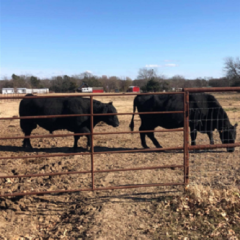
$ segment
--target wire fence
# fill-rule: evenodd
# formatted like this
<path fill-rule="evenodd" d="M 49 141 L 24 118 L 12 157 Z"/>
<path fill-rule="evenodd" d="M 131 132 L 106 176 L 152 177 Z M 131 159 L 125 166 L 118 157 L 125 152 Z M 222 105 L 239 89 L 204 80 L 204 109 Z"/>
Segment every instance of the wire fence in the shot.
<path fill-rule="evenodd" d="M 2 128 L 0 137 L 1 155 L 0 159 L 2 163 L 0 175 L 1 185 L 1 197 L 83 191 L 109 190 L 147 187 L 184 186 L 197 183 L 219 186 L 227 185 L 226 178 L 229 185 L 238 184 L 239 180 L 239 134 L 237 134 L 236 140 L 231 137 L 232 131 L 224 131 L 233 125 L 234 120 L 240 119 L 236 111 L 232 112 L 223 106 L 225 99 L 219 101 L 219 106 L 216 106 L 218 97 L 211 99 L 201 98 L 203 92 L 210 89 L 184 89 L 184 92 L 164 93 L 136 94 L 88 94 L 89 105 L 88 110 L 71 114 L 58 114 L 48 115 L 37 113 L 35 115 L 8 117 L 1 115 L 0 122 Z M 71 124 L 71 119 L 82 117 L 86 118 L 89 123 L 89 132 L 72 133 L 60 130 L 55 134 L 49 134 L 42 128 L 38 128 L 30 135 L 22 136 L 19 121 L 28 120 L 54 119 L 59 118 Z M 132 112 L 133 99 L 137 95 L 163 96 L 171 97 L 179 94 L 181 101 L 181 109 L 158 111 L 150 107 L 147 111 Z M 136 131 L 124 130 L 129 123 L 133 114 L 150 117 L 151 121 L 172 116 L 181 116 L 183 120 L 181 128 L 169 129 L 159 128 L 155 130 L 147 129 Z M 94 98 L 101 99 L 114 99 L 118 105 L 117 110 L 122 110 L 117 113 L 96 113 L 94 106 Z M 69 137 L 78 137 L 81 136 L 90 137 L 90 152 L 80 147 L 76 150 L 69 148 L 72 141 Z M 103 117 L 118 116 L 120 120 L 120 126 L 116 129 L 101 122 L 96 126 L 97 131 L 93 131 L 95 118 Z M 139 135 L 146 135 L 152 140 L 152 132 L 164 144 L 163 148 L 156 148 L 156 142 L 148 142 L 152 146 L 148 149 L 143 149 L 140 143 Z M 52 95 L 25 97 L 19 96 L 4 98 L 17 100 L 26 99 L 59 99 L 74 98 L 79 95 Z M 20 139 L 31 140 L 35 148 L 27 150 L 22 148 Z M 238 93 L 234 93 L 230 98 L 229 103 L 232 108 L 237 109 Z M 218 88 L 211 91 L 239 91 L 240 88 Z M 140 119 L 135 119 L 137 127 L 141 123 Z M 235 152 L 227 152 L 226 148 L 231 151 L 235 147 Z M 233 96 L 236 97 L 236 105 L 233 101 Z M 210 131 L 214 126 L 216 131 Z M 51 111 L 52 105 L 47 107 Z M 222 139 L 218 135 L 223 134 Z M 128 112 L 123 110 L 127 108 Z"/>
<path fill-rule="evenodd" d="M 201 102 L 197 99 L 201 97 L 202 93 L 194 93 L 192 98 L 190 101 L 190 116 L 192 111 L 192 117 L 189 122 L 190 126 L 190 136 L 196 137 L 196 141 L 192 144 L 203 145 L 211 144 L 212 148 L 223 143 L 233 143 L 235 139 L 236 144 L 240 142 L 239 128 L 240 116 L 240 94 L 235 91 L 230 93 L 216 92 L 210 95 L 211 99 L 205 102 Z M 240 188 L 240 169 L 239 164 L 240 160 L 239 155 L 239 145 L 234 148 L 219 148 L 197 149 L 190 151 L 190 180 L 191 184 L 201 184 L 215 188 L 226 188 L 235 186 Z M 208 111 L 208 115 L 204 116 L 198 113 Z M 195 106 L 198 105 L 198 112 L 195 111 Z M 227 152 L 231 150 L 235 152 Z M 199 106 L 199 101 L 202 106 Z M 233 135 L 235 131 L 236 136 Z M 210 130 L 214 128 L 214 131 Z M 207 103 L 208 107 L 205 106 Z"/>

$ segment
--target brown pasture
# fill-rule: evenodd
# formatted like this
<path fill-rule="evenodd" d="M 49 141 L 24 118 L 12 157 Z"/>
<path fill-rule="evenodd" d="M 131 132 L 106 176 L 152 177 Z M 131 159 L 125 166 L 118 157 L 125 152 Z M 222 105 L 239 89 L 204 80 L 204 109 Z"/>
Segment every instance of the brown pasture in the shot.
<path fill-rule="evenodd" d="M 148 208 L 148 203 L 167 195 L 183 194 L 183 187 L 157 187 L 97 192 L 86 192 L 71 194 L 23 197 L 16 204 L 9 199 L 4 202 L 6 208 L 0 219 L 0 236 L 26 236 L 43 236 L 47 231 L 60 236 L 83 236 L 91 238 L 93 233 L 101 239 L 105 239 L 118 234 L 124 239 L 128 239 L 127 228 L 134 229 L 145 223 L 143 219 L 148 219 L 152 210 Z M 0 153 L 2 157 L 20 157 L 15 159 L 1 160 L 0 176 L 69 171 L 83 171 L 92 169 L 90 156 L 81 155 L 66 157 L 29 158 L 25 159 L 21 157 L 35 155 L 73 152 L 73 137 L 54 137 L 54 134 L 68 133 L 62 130 L 54 132 L 53 138 L 37 138 L 31 139 L 33 150 L 25 152 L 22 146 L 22 139 L 12 140 L 0 140 Z M 240 185 L 239 148 L 236 148 L 234 153 L 227 153 L 225 149 L 194 152 L 190 152 L 190 185 L 202 184 L 214 188 L 223 188 Z M 91 174 L 78 174 L 48 177 L 16 178 L 1 179 L 1 194 L 8 193 L 36 191 L 47 191 L 61 189 L 91 188 Z M 94 156 L 95 170 L 168 165 L 174 164 L 179 165 L 183 164 L 183 151 L 170 151 L 162 153 L 157 152 L 113 154 L 99 154 Z M 95 187 L 119 186 L 137 184 L 183 182 L 183 169 L 144 170 L 139 171 L 100 173 L 95 174 Z M 141 148 L 139 134 L 101 135 L 94 136 L 95 151 L 108 151 Z M 240 93 L 219 94 L 214 94 L 226 111 L 232 124 L 238 123 L 240 128 Z M 121 97 L 117 96 L 93 97 L 105 103 L 112 101 L 118 112 L 133 112 L 133 96 L 126 95 Z M 183 146 L 183 132 L 155 133 L 157 139 L 163 147 L 170 147 Z M 19 120 L 1 120 L 0 125 L 1 137 L 23 136 L 19 124 Z M 119 115 L 120 125 L 117 129 L 101 123 L 94 128 L 95 132 L 107 132 L 129 131 L 128 126 L 131 120 L 131 115 Z M 18 116 L 18 109 L 20 100 L 0 100 L 0 117 L 9 117 Z M 74 224 L 70 222 L 62 224 L 60 215 L 69 213 L 71 207 L 78 208 L 81 213 L 85 211 L 85 218 L 77 220 L 82 222 Z M 198 133 L 197 144 L 209 144 L 207 135 Z M 78 144 L 80 152 L 86 152 L 86 137 L 81 137 Z M 49 134 L 46 130 L 39 127 L 33 131 L 31 135 L 38 135 Z M 134 233 L 138 239 L 148 239 L 147 235 L 139 231 Z M 140 117 L 135 115 L 135 131 L 140 127 Z M 221 143 L 216 131 L 214 137 L 215 143 Z M 56 230 L 53 223 L 60 224 L 62 230 Z M 148 138 L 146 143 L 151 147 L 155 147 Z M 239 128 L 236 142 L 240 142 L 240 133 Z M 102 234 L 96 235 L 99 227 Z M 124 223 L 118 229 L 121 219 Z M 12 227 L 6 225 L 11 222 Z M 16 210 L 11 212 L 8 208 Z M 141 220 L 140 214 L 144 214 Z M 145 209 L 149 213 L 144 213 Z M 74 234 L 70 234 L 71 230 Z"/>

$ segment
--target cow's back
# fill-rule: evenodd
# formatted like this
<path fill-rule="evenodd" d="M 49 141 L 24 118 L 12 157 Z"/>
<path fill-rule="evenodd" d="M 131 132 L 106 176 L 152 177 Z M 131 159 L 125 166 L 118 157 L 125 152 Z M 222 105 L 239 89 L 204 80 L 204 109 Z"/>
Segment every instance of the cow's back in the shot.
<path fill-rule="evenodd" d="M 86 106 L 86 101 L 81 100 L 81 98 L 76 97 L 70 98 L 64 97 L 62 98 L 45 98 L 23 99 L 20 104 L 19 111 L 20 116 L 38 116 L 71 114 L 79 114 L 84 113 L 83 107 Z M 55 118 L 46 118 L 32 119 L 30 120 L 42 127 L 51 132 L 55 130 L 62 129 L 66 129 L 70 131 L 74 131 L 77 126 L 82 121 L 81 117 L 65 117 L 61 118 L 60 116 Z"/>
<path fill-rule="evenodd" d="M 24 99 L 20 102 L 20 106 L 19 111 L 20 116 L 25 116 L 46 115 L 54 115 L 61 114 L 61 113 L 63 110 L 63 106 L 64 98 L 36 98 L 32 99 Z"/>
<path fill-rule="evenodd" d="M 159 95 L 139 95 L 135 98 L 134 102 L 137 106 L 138 112 L 154 112 L 158 111 L 162 112 L 169 111 L 183 111 L 183 95 L 175 94 L 161 94 Z M 142 124 L 151 126 L 151 128 L 154 128 L 158 126 L 169 129 L 182 127 L 184 121 L 183 117 L 183 113 L 174 113 L 172 114 L 154 114 L 140 115 L 141 121 L 142 119 Z"/>
<path fill-rule="evenodd" d="M 214 116 L 219 115 L 219 109 L 222 110 L 221 106 L 214 96 L 207 94 L 189 94 L 189 100 L 190 120 L 189 124 L 195 128 L 199 130 L 208 128 L 208 122 L 205 121 L 205 119 L 213 119 L 212 115 Z M 139 112 L 149 112 L 162 111 L 160 112 L 169 111 L 184 111 L 184 103 L 183 94 L 160 94 L 158 95 L 139 95 L 135 98 L 134 102 L 137 107 Z M 169 114 L 156 114 L 140 115 L 141 120 L 144 125 L 148 125 L 153 127 L 160 126 L 164 128 L 170 129 L 182 127 L 184 126 L 184 117 L 183 113 L 173 113 Z M 215 128 L 217 124 L 215 120 L 215 123 L 211 122 L 211 127 Z M 215 112 L 218 111 L 218 113 Z"/>

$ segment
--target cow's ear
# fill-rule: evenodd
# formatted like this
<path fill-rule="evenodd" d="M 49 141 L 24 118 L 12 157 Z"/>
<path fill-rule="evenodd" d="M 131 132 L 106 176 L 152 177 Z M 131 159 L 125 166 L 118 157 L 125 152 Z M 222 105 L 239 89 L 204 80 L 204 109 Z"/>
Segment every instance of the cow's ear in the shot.
<path fill-rule="evenodd" d="M 107 113 L 108 111 L 108 107 L 106 103 L 103 108 L 103 113 Z"/>
<path fill-rule="evenodd" d="M 238 125 L 238 124 L 237 122 L 234 126 L 235 129 Z"/>
<path fill-rule="evenodd" d="M 112 102 L 110 102 L 107 104 L 112 105 Z"/>

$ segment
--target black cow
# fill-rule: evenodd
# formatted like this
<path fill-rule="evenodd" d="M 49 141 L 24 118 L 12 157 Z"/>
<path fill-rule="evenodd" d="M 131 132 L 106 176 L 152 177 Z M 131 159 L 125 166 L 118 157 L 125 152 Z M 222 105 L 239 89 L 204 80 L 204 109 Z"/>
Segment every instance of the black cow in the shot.
<path fill-rule="evenodd" d="M 90 114 L 90 98 L 74 97 L 63 97 L 61 98 L 40 98 L 30 99 L 24 98 L 20 103 L 19 110 L 19 114 L 21 117 L 26 116 L 59 115 L 68 114 Z M 30 135 L 33 129 L 35 129 L 38 125 L 43 128 L 47 130 L 51 133 L 56 130 L 65 129 L 72 132 L 77 133 L 90 133 L 90 125 L 91 121 L 90 116 L 76 116 L 78 117 L 48 118 L 24 119 L 20 119 L 20 126 L 26 137 Z M 98 113 L 117 113 L 116 109 L 112 104 L 112 102 L 106 104 L 96 100 L 93 100 L 93 112 L 97 114 Z M 101 121 L 102 121 L 114 127 L 120 126 L 119 125 L 118 117 L 115 115 L 110 115 L 106 116 L 94 116 L 94 126 Z M 23 140 L 23 147 L 28 148 L 32 148 L 29 137 Z M 75 141 L 73 146 L 76 150 L 78 140 L 81 136 L 74 136 Z M 88 140 L 87 145 L 90 146 L 91 140 L 91 136 L 87 135 Z M 33 96 L 31 93 L 25 96 Z"/>
<path fill-rule="evenodd" d="M 189 122 L 191 138 L 191 145 L 196 145 L 195 140 L 197 136 L 197 131 L 203 133 L 207 133 L 210 140 L 210 144 L 214 144 L 213 136 L 212 132 L 216 129 L 218 130 L 222 143 L 234 143 L 236 138 L 236 131 L 237 123 L 233 127 L 231 124 L 226 113 L 214 96 L 207 94 L 190 94 L 189 99 Z M 138 112 L 169 111 L 183 111 L 183 95 L 170 94 L 163 95 L 139 95 L 134 98 L 134 107 L 133 111 L 135 112 L 137 106 Z M 138 131 L 153 130 L 158 126 L 168 129 L 179 128 L 184 126 L 184 122 L 183 113 L 176 113 L 172 114 L 154 114 L 140 115 L 141 121 L 141 125 Z M 141 141 L 143 148 L 149 148 L 146 144 L 145 137 L 146 134 L 152 141 L 157 148 L 161 148 L 162 147 L 154 136 L 153 131 L 152 133 L 140 133 Z M 134 114 L 132 120 L 129 126 L 132 132 L 134 128 Z M 227 152 L 233 152 L 235 148 L 227 148 Z"/>

